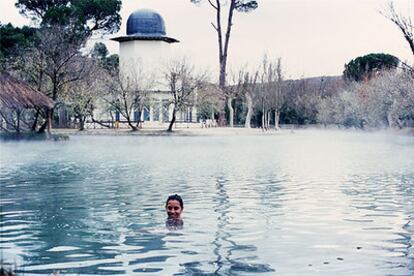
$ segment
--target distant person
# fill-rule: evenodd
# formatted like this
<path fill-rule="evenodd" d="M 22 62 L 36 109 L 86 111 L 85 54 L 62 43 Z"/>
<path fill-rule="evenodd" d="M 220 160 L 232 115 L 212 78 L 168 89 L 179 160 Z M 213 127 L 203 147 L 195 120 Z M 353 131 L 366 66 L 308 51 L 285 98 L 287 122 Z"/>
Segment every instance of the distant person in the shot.
<path fill-rule="evenodd" d="M 173 194 L 175 195 L 170 195 L 167 199 L 165 207 L 166 211 L 168 217 L 166 221 L 166 227 L 170 230 L 178 230 L 183 228 L 184 223 L 181 217 L 182 211 L 183 213 L 184 204 L 182 198 L 177 194 Z"/>

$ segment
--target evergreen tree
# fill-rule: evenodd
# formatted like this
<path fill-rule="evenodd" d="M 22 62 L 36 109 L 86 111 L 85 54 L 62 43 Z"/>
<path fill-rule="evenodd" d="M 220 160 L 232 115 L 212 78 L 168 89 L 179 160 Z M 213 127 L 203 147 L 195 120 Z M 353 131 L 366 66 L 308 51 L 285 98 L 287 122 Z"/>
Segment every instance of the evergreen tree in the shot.
<path fill-rule="evenodd" d="M 355 58 L 345 65 L 345 69 L 343 73 L 344 79 L 348 81 L 362 81 L 366 79 L 371 79 L 378 72 L 382 70 L 387 70 L 395 68 L 399 65 L 399 59 L 396 57 L 388 54 L 380 53 L 373 53 L 367 55 Z"/>

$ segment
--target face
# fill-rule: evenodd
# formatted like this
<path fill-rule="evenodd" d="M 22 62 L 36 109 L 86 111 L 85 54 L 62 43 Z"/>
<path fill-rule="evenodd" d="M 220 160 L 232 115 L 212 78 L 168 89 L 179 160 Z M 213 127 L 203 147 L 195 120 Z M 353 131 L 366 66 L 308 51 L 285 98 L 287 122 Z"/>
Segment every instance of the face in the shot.
<path fill-rule="evenodd" d="M 169 200 L 166 207 L 166 211 L 168 215 L 169 218 L 179 219 L 181 217 L 182 209 L 180 205 L 179 201 L 175 200 Z"/>

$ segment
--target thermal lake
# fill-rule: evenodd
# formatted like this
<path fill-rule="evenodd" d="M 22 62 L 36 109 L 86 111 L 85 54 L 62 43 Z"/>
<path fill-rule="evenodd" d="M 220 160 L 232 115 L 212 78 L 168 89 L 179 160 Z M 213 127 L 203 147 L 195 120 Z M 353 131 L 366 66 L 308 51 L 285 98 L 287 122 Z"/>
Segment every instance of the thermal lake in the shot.
<path fill-rule="evenodd" d="M 1 233 L 0 248 L 2 261 L 16 267 L 22 275 L 46 275 L 57 271 L 64 275 L 315 275 L 414 275 L 414 137 L 351 131 L 298 130 L 293 132 L 287 130 L 271 135 L 181 136 L 71 136 L 69 141 L 55 142 L 0 142 Z M 170 230 L 165 227 L 165 199 L 172 193 L 179 193 L 184 199 L 184 229 Z"/>

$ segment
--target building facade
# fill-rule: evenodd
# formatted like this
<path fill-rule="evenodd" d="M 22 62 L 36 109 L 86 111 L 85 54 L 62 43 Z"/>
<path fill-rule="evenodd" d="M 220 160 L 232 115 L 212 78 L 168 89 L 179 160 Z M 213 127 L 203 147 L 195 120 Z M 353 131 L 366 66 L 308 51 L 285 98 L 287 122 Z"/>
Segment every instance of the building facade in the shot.
<path fill-rule="evenodd" d="M 145 103 L 142 112 L 135 112 L 134 120 L 143 122 L 146 125 L 167 123 L 172 120 L 172 113 L 173 107 L 172 100 L 168 85 L 165 80 L 165 69 L 168 62 L 172 59 L 174 48 L 179 42 L 176 38 L 167 37 L 165 23 L 161 15 L 152 10 L 145 9 L 141 9 L 134 12 L 128 17 L 127 24 L 126 35 L 118 37 L 112 38 L 112 40 L 119 42 L 119 68 L 120 80 L 129 83 L 140 85 L 139 89 L 147 89 Z M 197 108 L 194 106 L 189 106 L 177 113 L 177 122 L 197 122 Z M 122 116 L 117 115 L 117 119 L 122 121 Z"/>

